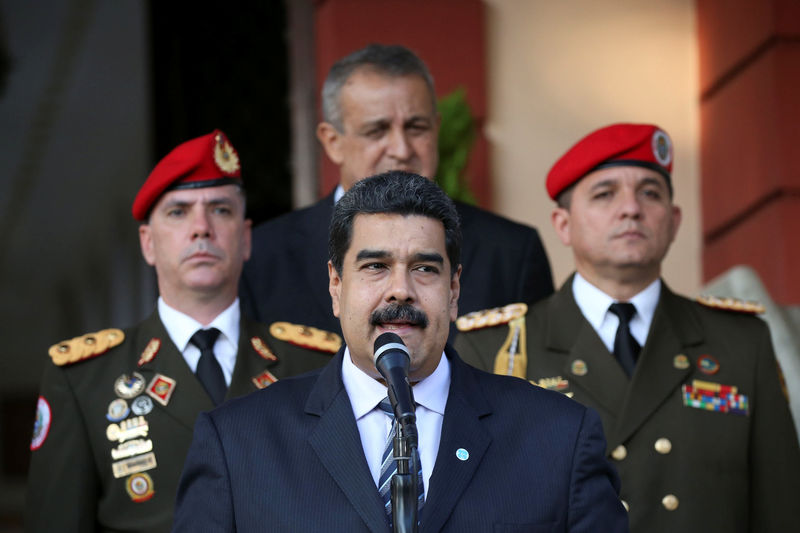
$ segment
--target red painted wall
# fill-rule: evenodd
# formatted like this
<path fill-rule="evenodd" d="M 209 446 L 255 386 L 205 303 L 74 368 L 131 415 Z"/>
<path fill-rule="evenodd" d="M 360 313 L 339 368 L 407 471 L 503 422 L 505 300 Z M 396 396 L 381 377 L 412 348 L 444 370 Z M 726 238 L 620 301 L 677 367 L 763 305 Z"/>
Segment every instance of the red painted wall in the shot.
<path fill-rule="evenodd" d="M 472 153 L 467 171 L 472 189 L 483 206 L 490 204 L 489 189 L 487 144 L 482 132 L 486 114 L 484 7 L 480 0 L 322 0 L 315 4 L 315 28 L 318 94 L 330 66 L 339 58 L 370 43 L 399 44 L 406 46 L 418 54 L 433 74 L 438 97 L 462 86 L 466 87 L 467 98 L 477 121 L 479 135 Z M 328 194 L 338 181 L 338 171 L 322 151 L 320 195 Z"/>
<path fill-rule="evenodd" d="M 701 149 L 703 236 L 703 276 L 707 280 L 738 264 L 748 264 L 756 269 L 774 299 L 781 304 L 800 304 L 800 2 L 792 0 L 697 0 L 701 89 Z"/>

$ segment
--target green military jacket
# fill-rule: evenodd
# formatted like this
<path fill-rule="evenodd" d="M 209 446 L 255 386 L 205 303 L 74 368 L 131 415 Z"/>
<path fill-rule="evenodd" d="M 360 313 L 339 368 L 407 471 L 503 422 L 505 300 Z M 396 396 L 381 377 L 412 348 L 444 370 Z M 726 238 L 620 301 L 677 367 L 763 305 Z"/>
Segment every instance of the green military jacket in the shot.
<path fill-rule="evenodd" d="M 518 309 L 491 312 L 461 320 L 463 329 L 455 339 L 455 348 L 465 361 L 487 371 L 514 369 L 535 384 L 559 391 L 596 410 L 602 418 L 609 454 L 623 481 L 620 496 L 628 510 L 633 533 L 750 532 L 783 532 L 795 530 L 800 522 L 800 452 L 786 399 L 782 393 L 767 324 L 752 315 L 709 307 L 673 294 L 663 283 L 658 306 L 633 376 L 629 379 L 574 302 L 571 277 L 558 292 L 525 312 Z M 500 351 L 501 364 L 495 369 L 495 360 Z M 509 352 L 513 352 L 512 365 L 508 364 Z"/>
<path fill-rule="evenodd" d="M 44 374 L 34 430 L 26 505 L 26 532 L 90 532 L 94 531 L 167 532 L 171 529 L 175 496 L 184 460 L 188 452 L 197 415 L 215 406 L 169 337 L 156 311 L 147 320 L 128 330 L 106 330 L 76 338 L 50 348 L 54 363 L 47 366 Z M 281 378 L 311 370 L 326 364 L 342 342 L 337 335 L 277 322 L 271 328 L 242 318 L 238 352 L 227 399 L 258 390 Z"/>

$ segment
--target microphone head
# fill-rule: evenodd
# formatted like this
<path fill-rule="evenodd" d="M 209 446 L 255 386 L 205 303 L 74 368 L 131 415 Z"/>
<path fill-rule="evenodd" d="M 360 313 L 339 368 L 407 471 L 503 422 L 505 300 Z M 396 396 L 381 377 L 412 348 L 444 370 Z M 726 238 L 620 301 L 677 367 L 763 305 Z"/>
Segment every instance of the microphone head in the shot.
<path fill-rule="evenodd" d="M 373 360 L 376 365 L 380 356 L 391 350 L 400 350 L 410 357 L 408 350 L 400 336 L 391 332 L 385 332 L 377 337 L 374 343 L 374 355 Z"/>

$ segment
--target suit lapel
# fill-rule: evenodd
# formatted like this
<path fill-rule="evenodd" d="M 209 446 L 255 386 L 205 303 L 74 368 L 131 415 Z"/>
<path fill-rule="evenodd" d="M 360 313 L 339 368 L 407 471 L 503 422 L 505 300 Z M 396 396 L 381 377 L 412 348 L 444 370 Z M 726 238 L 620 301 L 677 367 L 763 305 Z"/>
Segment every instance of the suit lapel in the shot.
<path fill-rule="evenodd" d="M 574 300 L 572 292 L 572 277 L 570 277 L 561 288 L 547 303 L 547 320 L 545 346 L 550 350 L 567 354 L 562 372 L 575 385 L 584 390 L 586 394 L 611 413 L 620 413 L 628 383 L 628 378 L 588 321 L 584 317 Z M 574 371 L 573 363 L 578 360 L 583 361 L 586 372 L 582 375 Z"/>
<path fill-rule="evenodd" d="M 154 401 L 154 409 L 161 409 L 191 430 L 194 426 L 195 419 L 200 411 L 207 411 L 214 407 L 213 403 L 184 360 L 182 355 L 169 336 L 156 311 L 146 321 L 144 326 L 140 330 L 137 340 L 137 346 L 144 348 L 153 337 L 161 342 L 157 355 L 150 361 L 139 368 L 148 386 L 156 374 L 161 374 L 175 381 L 174 390 L 166 406 Z"/>
<path fill-rule="evenodd" d="M 675 368 L 673 362 L 676 355 L 686 352 L 687 348 L 703 342 L 703 331 L 690 309 L 680 309 L 680 300 L 662 283 L 661 294 L 646 343 L 643 348 L 620 415 L 618 425 L 613 434 L 609 435 L 609 445 L 613 442 L 623 442 L 634 433 L 687 377 L 692 371 L 691 367 L 684 369 Z"/>
<path fill-rule="evenodd" d="M 323 370 L 309 397 L 306 407 L 306 414 L 319 417 L 319 422 L 309 437 L 309 444 L 327 470 L 371 531 L 382 533 L 388 531 L 388 524 L 383 509 L 383 504 L 369 470 L 364 454 L 359 432 L 348 396 L 341 380 L 341 366 L 344 346 L 334 359 Z"/>
<path fill-rule="evenodd" d="M 474 379 L 473 373 L 448 346 L 446 351 L 451 363 L 451 383 L 444 418 L 439 449 L 430 482 L 428 497 L 422 512 L 422 528 L 426 531 L 440 531 L 453 511 L 463 492 L 467 488 L 491 441 L 491 436 L 484 430 L 480 418 L 489 415 L 491 411 Z M 469 459 L 464 461 L 457 458 L 456 451 L 463 448 L 469 452 Z"/>

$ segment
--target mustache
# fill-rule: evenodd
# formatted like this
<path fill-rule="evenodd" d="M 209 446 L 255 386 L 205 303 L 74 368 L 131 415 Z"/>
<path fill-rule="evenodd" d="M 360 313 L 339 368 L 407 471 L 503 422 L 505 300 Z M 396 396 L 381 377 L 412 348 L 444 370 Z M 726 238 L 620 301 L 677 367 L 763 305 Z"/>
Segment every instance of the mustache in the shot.
<path fill-rule="evenodd" d="M 220 259 L 225 255 L 223 250 L 215 245 L 204 239 L 199 239 L 183 250 L 180 256 L 180 260 L 182 261 L 187 259 L 193 255 L 200 252 L 209 254 Z"/>
<path fill-rule="evenodd" d="M 372 326 L 377 326 L 383 323 L 392 322 L 406 322 L 424 328 L 428 327 L 428 317 L 424 312 L 408 304 L 390 304 L 389 306 L 373 311 L 370 318 L 370 322 Z"/>

